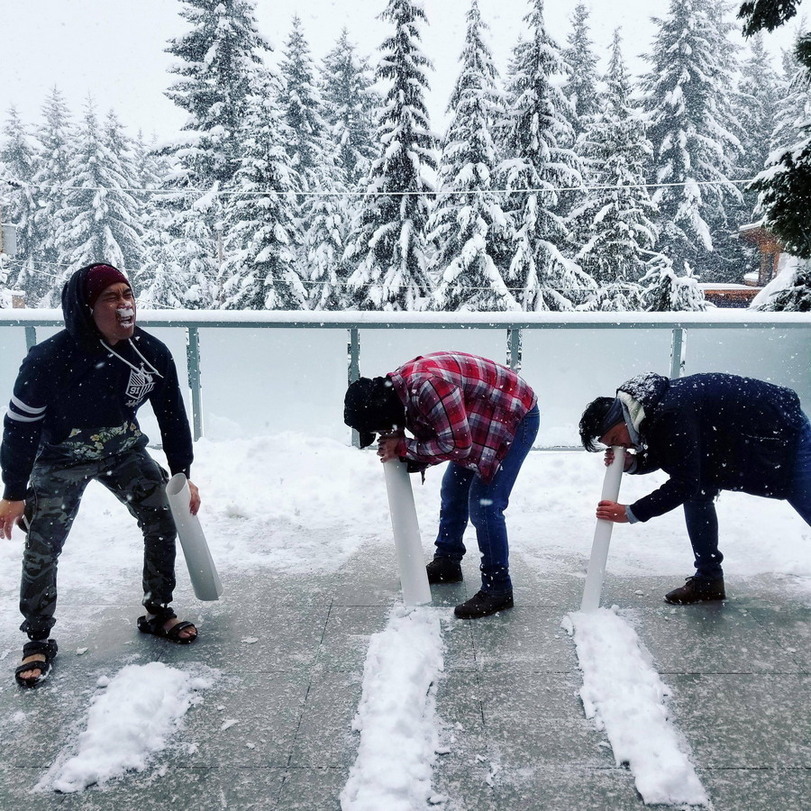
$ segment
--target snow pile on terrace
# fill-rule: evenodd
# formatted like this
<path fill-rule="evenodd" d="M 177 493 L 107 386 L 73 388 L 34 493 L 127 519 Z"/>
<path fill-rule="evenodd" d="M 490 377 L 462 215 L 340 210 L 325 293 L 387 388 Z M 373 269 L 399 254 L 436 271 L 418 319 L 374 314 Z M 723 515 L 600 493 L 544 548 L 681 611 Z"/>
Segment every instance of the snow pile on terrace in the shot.
<path fill-rule="evenodd" d="M 406 609 L 400 606 L 395 608 L 387 628 L 371 637 L 364 672 L 362 697 L 353 727 L 361 733 L 358 754 L 341 797 L 341 808 L 345 811 L 409 811 L 426 807 L 430 795 L 432 767 L 438 742 L 438 731 L 435 716 L 435 699 L 437 679 L 443 668 L 443 649 L 438 611 L 430 608 Z"/>
<path fill-rule="evenodd" d="M 598 729 L 604 730 L 612 747 L 617 765 L 627 763 L 634 776 L 637 789 L 646 804 L 687 805 L 708 806 L 709 800 L 689 758 L 687 743 L 670 722 L 665 701 L 668 691 L 653 667 L 634 630 L 620 617 L 615 608 L 568 614 L 561 625 L 574 636 L 580 667 L 583 672 L 583 686 L 580 692 L 586 716 L 596 722 Z"/>
<path fill-rule="evenodd" d="M 92 699 L 85 731 L 79 735 L 73 756 L 68 751 L 56 761 L 37 788 L 68 793 L 78 792 L 94 784 L 102 784 L 129 771 L 143 771 L 148 767 L 150 756 L 164 749 L 173 733 L 178 729 L 187 710 L 201 700 L 196 691 L 211 686 L 211 681 L 156 662 L 143 665 L 127 665 L 111 680 L 101 678 L 97 686 L 103 690 Z"/>

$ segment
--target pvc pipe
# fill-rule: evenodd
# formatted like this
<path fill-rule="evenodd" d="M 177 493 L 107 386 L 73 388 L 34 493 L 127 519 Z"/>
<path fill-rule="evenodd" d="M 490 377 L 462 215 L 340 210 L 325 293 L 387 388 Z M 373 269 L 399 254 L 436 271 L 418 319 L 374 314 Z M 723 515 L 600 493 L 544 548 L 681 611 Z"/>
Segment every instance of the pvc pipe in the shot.
<path fill-rule="evenodd" d="M 413 492 L 406 464 L 395 458 L 383 464 L 390 512 L 399 568 L 404 604 L 408 606 L 420 605 L 430 603 L 432 599 L 425 566 Z"/>
<path fill-rule="evenodd" d="M 581 605 L 581 611 L 592 611 L 599 608 L 600 600 L 613 524 L 611 521 L 597 519 L 591 554 Z M 624 467 L 625 449 L 621 447 L 613 446 L 614 458 L 612 464 L 606 469 L 601 497 L 601 500 L 617 501 L 619 493 L 621 479 Z"/>
<path fill-rule="evenodd" d="M 166 486 L 166 494 L 186 561 L 195 596 L 202 601 L 213 601 L 218 599 L 222 593 L 222 586 L 202 530 L 198 517 L 190 513 L 190 491 L 187 478 L 183 473 L 178 473 L 171 478 Z"/>

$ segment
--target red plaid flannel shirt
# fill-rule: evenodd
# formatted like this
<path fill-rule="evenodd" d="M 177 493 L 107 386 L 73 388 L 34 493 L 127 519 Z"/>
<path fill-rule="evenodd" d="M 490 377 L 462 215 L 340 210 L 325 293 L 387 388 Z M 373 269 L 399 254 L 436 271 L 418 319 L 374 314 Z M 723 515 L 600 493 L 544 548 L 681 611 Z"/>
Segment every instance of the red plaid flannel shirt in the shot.
<path fill-rule="evenodd" d="M 433 464 L 449 460 L 473 470 L 486 482 L 491 481 L 508 451 L 518 424 L 538 400 L 532 388 L 514 372 L 506 367 L 484 358 L 460 352 L 439 352 L 415 358 L 388 375 L 406 408 L 406 426 L 415 438 L 402 438 L 397 450 L 399 456 L 422 463 Z"/>

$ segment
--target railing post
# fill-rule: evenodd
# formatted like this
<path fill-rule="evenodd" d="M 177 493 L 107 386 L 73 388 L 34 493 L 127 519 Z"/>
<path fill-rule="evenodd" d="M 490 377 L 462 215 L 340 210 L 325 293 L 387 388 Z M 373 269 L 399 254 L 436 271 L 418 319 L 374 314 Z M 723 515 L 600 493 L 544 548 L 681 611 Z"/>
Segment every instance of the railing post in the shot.
<path fill-rule="evenodd" d="M 360 378 L 360 345 L 359 330 L 356 326 L 349 329 L 349 338 L 347 346 L 348 360 L 348 385 L 352 383 Z M 360 444 L 358 431 L 353 428 L 351 432 L 353 446 L 359 448 Z"/>
<path fill-rule="evenodd" d="M 678 378 L 682 376 L 684 372 L 686 361 L 686 350 L 687 334 L 685 329 L 680 327 L 675 327 L 672 331 L 671 341 L 670 374 L 670 378 Z"/>
<path fill-rule="evenodd" d="M 187 358 L 188 382 L 191 392 L 193 435 L 195 441 L 203 437 L 203 427 L 200 361 L 199 336 L 197 327 L 188 327 L 186 331 L 187 341 Z"/>
<path fill-rule="evenodd" d="M 511 327 L 507 331 L 507 365 L 516 373 L 520 372 L 522 361 L 522 332 L 521 328 Z"/>
<path fill-rule="evenodd" d="M 37 342 L 36 333 L 36 328 L 33 326 L 25 326 L 25 331 L 26 347 L 29 351 Z"/>

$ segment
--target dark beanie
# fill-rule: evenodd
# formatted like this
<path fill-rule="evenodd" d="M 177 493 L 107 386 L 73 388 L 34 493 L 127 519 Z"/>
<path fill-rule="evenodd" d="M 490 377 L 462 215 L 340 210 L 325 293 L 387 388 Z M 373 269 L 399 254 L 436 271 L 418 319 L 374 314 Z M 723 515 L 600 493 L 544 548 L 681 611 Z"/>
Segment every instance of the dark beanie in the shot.
<path fill-rule="evenodd" d="M 123 282 L 129 286 L 130 282 L 122 272 L 113 266 L 104 264 L 97 264 L 89 267 L 84 279 L 84 293 L 87 304 L 93 308 L 100 294 L 110 285 Z"/>
<path fill-rule="evenodd" d="M 368 378 L 362 377 L 350 384 L 345 395 L 344 410 L 344 422 L 359 432 L 360 448 L 371 445 L 375 438 L 375 432 L 385 432 L 397 426 L 405 426 L 405 408 L 396 393 L 390 379 L 384 377 Z"/>

